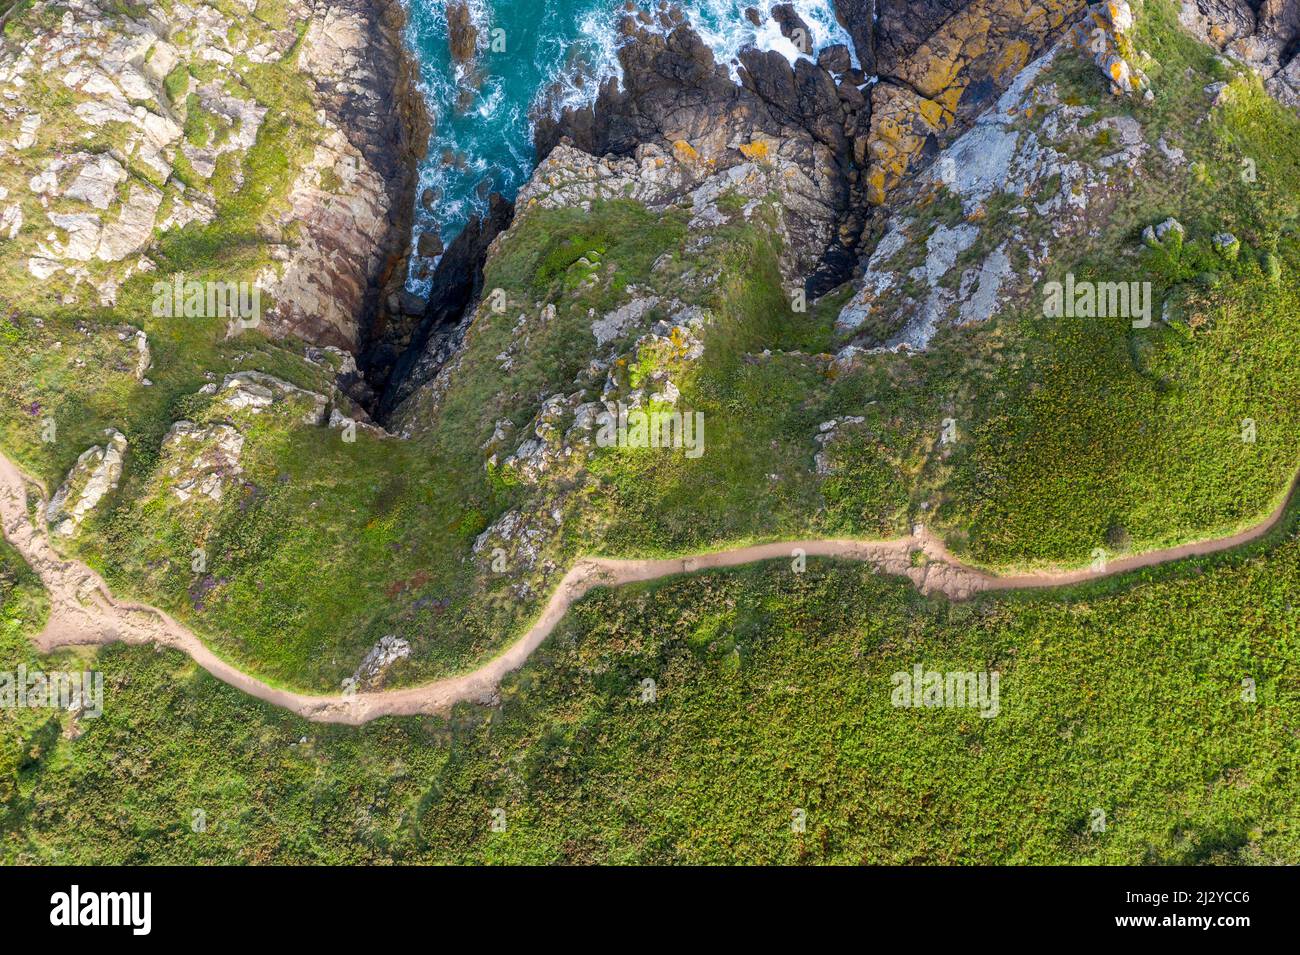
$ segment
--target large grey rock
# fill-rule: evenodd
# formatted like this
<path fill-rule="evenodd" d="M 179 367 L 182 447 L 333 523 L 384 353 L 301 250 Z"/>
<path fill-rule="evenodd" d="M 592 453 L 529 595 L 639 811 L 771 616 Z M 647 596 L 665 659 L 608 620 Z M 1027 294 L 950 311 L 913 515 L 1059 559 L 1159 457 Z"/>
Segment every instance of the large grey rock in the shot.
<path fill-rule="evenodd" d="M 109 428 L 104 434 L 108 439 L 105 445 L 95 445 L 81 454 L 63 483 L 47 504 L 45 517 L 55 533 L 65 537 L 74 535 L 82 522 L 107 494 L 116 489 L 120 480 L 127 441 L 123 433 Z"/>
<path fill-rule="evenodd" d="M 154 187 L 139 183 L 133 183 L 130 188 L 127 201 L 122 207 L 119 218 L 105 225 L 97 252 L 98 258 L 111 262 L 119 261 L 144 249 L 150 242 L 153 236 L 156 218 L 163 199 L 162 193 Z"/>
<path fill-rule="evenodd" d="M 113 158 L 106 153 L 89 158 L 79 171 L 76 177 L 63 194 L 67 198 L 77 199 L 87 203 L 100 210 L 107 210 L 117 199 L 117 187 L 127 179 L 127 171 Z"/>
<path fill-rule="evenodd" d="M 218 392 L 221 404 L 228 412 L 247 411 L 256 415 L 279 401 L 292 398 L 308 404 L 308 409 L 301 418 L 303 424 L 314 426 L 324 425 L 328 419 L 330 402 L 326 396 L 309 391 L 270 375 L 254 371 L 241 371 L 226 376 Z"/>

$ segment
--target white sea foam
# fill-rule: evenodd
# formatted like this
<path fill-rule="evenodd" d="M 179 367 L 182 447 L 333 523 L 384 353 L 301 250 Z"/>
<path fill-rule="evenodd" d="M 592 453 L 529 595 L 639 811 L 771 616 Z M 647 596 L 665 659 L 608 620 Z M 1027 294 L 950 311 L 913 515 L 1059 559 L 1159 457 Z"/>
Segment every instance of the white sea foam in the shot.
<path fill-rule="evenodd" d="M 730 67 L 733 79 L 737 78 L 735 65 L 742 48 L 753 46 L 760 50 L 777 50 L 792 63 L 803 55 L 793 43 L 781 33 L 779 26 L 770 16 L 764 17 L 762 25 L 756 28 L 745 15 L 744 10 L 752 5 L 762 12 L 770 8 L 771 3 L 748 0 L 690 0 L 683 5 L 687 15 L 702 40 L 713 50 L 716 59 Z M 796 13 L 808 25 L 813 54 L 832 44 L 842 43 L 848 46 L 855 66 L 857 62 L 851 39 L 836 20 L 831 0 L 791 0 Z"/>
<path fill-rule="evenodd" d="M 480 97 L 480 101 L 474 112 L 484 119 L 492 119 L 505 100 L 505 91 L 501 82 L 494 78 L 483 83 L 483 92 Z"/>

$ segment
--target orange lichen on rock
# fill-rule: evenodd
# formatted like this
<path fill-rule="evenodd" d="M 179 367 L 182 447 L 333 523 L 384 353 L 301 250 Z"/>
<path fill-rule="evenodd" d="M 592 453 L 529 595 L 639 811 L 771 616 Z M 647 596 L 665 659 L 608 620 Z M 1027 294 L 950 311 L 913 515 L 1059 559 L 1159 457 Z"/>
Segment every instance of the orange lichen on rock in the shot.
<path fill-rule="evenodd" d="M 930 136 L 938 136 L 956 124 L 960 115 L 973 116 L 987 104 L 990 93 L 1004 87 L 1059 35 L 1069 21 L 1087 7 L 1085 0 L 976 0 L 947 21 L 872 91 L 872 125 L 867 178 L 869 201 L 879 204 L 899 182 Z"/>
<path fill-rule="evenodd" d="M 888 84 L 877 84 L 872 90 L 873 135 L 867 146 L 870 163 L 867 176 L 867 199 L 874 204 L 881 204 L 890 189 L 894 187 L 905 173 L 913 156 L 919 154 L 927 138 L 944 128 L 951 116 L 940 103 L 922 98 L 912 90 Z"/>
<path fill-rule="evenodd" d="M 1133 14 L 1126 0 L 1106 0 L 1089 7 L 1087 17 L 1073 30 L 1072 39 L 1075 46 L 1089 56 L 1102 70 L 1109 80 L 1112 94 L 1119 96 L 1148 90 L 1149 82 L 1142 70 L 1134 64 L 1135 57 L 1131 36 L 1135 23 Z"/>

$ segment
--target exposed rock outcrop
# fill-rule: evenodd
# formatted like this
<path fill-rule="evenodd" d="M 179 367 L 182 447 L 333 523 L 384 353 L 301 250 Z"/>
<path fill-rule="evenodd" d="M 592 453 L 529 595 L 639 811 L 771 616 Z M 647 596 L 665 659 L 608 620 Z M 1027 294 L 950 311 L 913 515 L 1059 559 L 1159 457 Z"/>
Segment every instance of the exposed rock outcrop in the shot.
<path fill-rule="evenodd" d="M 564 112 L 556 119 L 545 113 L 537 119 L 536 140 L 539 155 L 545 157 L 564 138 L 589 155 L 627 157 L 643 162 L 652 147 L 686 162 L 695 174 L 681 183 L 683 190 L 697 187 L 704 180 L 757 160 L 783 165 L 794 172 L 784 192 L 785 227 L 791 237 L 788 277 L 806 283 L 814 296 L 843 280 L 852 256 L 834 251 L 852 249 L 862 228 L 858 193 L 860 155 L 855 157 L 854 142 L 867 133 L 870 107 L 855 80 L 802 57 L 792 66 L 779 52 L 741 51 L 738 85 L 675 7 L 666 7 L 648 25 L 628 16 L 621 25 L 629 40 L 619 49 L 623 78 L 605 82 L 593 106 Z"/>
<path fill-rule="evenodd" d="M 1085 17 L 1072 31 L 1071 38 L 1077 48 L 1086 52 L 1101 69 L 1109 81 L 1112 94 L 1123 95 L 1149 91 L 1149 80 L 1135 62 L 1136 58 L 1132 38 L 1135 20 L 1127 0 L 1105 0 L 1089 8 Z"/>
<path fill-rule="evenodd" d="M 160 453 L 163 473 L 167 476 L 172 493 L 182 504 L 197 496 L 205 497 L 220 502 L 227 484 L 243 473 L 239 463 L 244 443 L 244 436 L 231 425 L 220 423 L 200 426 L 188 421 L 175 422 L 163 440 Z"/>
<path fill-rule="evenodd" d="M 280 320 L 305 340 L 355 349 L 368 339 L 382 337 L 399 309 L 393 300 L 403 286 L 410 243 L 417 164 L 426 147 L 429 127 L 426 109 L 415 87 L 417 72 L 402 39 L 404 15 L 399 4 L 385 0 L 311 0 L 309 25 L 303 37 L 299 63 L 311 79 L 324 130 L 310 161 L 294 185 L 287 212 L 278 219 L 286 230 L 295 222 L 308 233 L 280 264 L 278 281 L 267 278 L 268 289 L 277 302 Z"/>
<path fill-rule="evenodd" d="M 415 165 L 427 126 L 401 40 L 402 8 L 392 0 L 294 0 L 260 16 L 239 16 L 226 5 L 121 5 L 102 0 L 71 0 L 67 3 L 37 2 L 9 27 L 13 37 L 0 48 L 0 118 L 15 133 L 0 140 L 0 161 L 19 167 L 40 212 L 20 200 L 0 207 L 0 255 L 58 292 L 66 305 L 78 304 L 82 287 L 93 288 L 97 305 L 113 306 L 123 281 L 152 269 L 155 241 L 179 230 L 197 231 L 215 221 L 221 202 L 238 191 L 256 221 L 240 223 L 273 262 L 258 275 L 228 275 L 229 280 L 255 279 L 272 305 L 263 316 L 262 330 L 355 348 L 379 316 L 408 244 Z M 51 110 L 32 90 L 47 88 L 68 101 Z M 276 179 L 285 160 L 290 181 Z"/>
<path fill-rule="evenodd" d="M 1300 110 L 1300 27 L 1300 0 L 1181 0 L 1180 19 L 1183 25 L 1215 47 L 1235 56 L 1260 73 L 1266 89 L 1282 103 Z"/>
<path fill-rule="evenodd" d="M 121 432 L 110 429 L 105 432 L 107 440 L 104 445 L 95 445 L 82 453 L 62 484 L 46 505 L 46 520 L 56 534 L 67 537 L 74 535 L 84 520 L 106 495 L 115 490 L 121 477 L 127 440 Z"/>
<path fill-rule="evenodd" d="M 453 63 L 464 64 L 471 62 L 475 54 L 478 32 L 477 27 L 474 23 L 468 4 L 461 0 L 457 0 L 447 6 L 448 42 Z"/>
<path fill-rule="evenodd" d="M 326 396 L 303 389 L 270 375 L 254 371 L 244 371 L 227 375 L 220 388 L 215 390 L 219 402 L 228 413 L 246 410 L 255 414 L 283 399 L 294 399 L 302 403 L 305 409 L 301 417 L 302 423 L 309 426 L 320 426 L 328 420 L 329 400 Z"/>
<path fill-rule="evenodd" d="M 1025 66 L 1076 21 L 1086 4 L 1081 0 L 941 0 L 920 4 L 883 0 L 877 30 L 879 82 L 872 88 L 872 122 L 868 146 L 870 156 L 867 189 L 870 202 L 881 205 L 917 161 L 930 157 L 986 109 Z"/>
<path fill-rule="evenodd" d="M 927 170 L 893 197 L 895 209 L 866 264 L 857 291 L 841 311 L 835 327 L 852 342 L 839 356 L 848 361 L 859 347 L 923 350 L 942 326 L 985 321 L 1022 295 L 1025 286 L 1041 279 L 1043 267 L 1060 243 L 1093 227 L 1097 208 L 1106 209 L 1108 195 L 1128 185 L 1154 151 L 1139 121 L 1129 115 L 1098 118 L 1090 107 L 1065 103 L 1054 84 L 1042 82 L 1043 73 L 1063 48 L 1059 45 L 1029 65 L 989 111 L 940 155 Z M 940 196 L 956 197 L 961 206 L 947 222 L 920 213 Z M 1084 143 L 1109 142 L 1111 151 L 1094 161 L 1083 162 L 1076 158 Z M 985 209 L 998 198 L 1014 204 L 996 224 L 985 222 Z M 1050 220 L 1050 231 L 1033 226 Z M 1031 116 L 1035 122 L 1022 124 L 1016 119 Z"/>
<path fill-rule="evenodd" d="M 381 638 L 367 653 L 350 679 L 344 681 L 344 689 L 369 689 L 378 686 L 389 668 L 398 661 L 410 657 L 411 649 L 409 642 L 399 637 L 388 635 Z"/>
<path fill-rule="evenodd" d="M 916 53 L 929 38 L 951 17 L 970 5 L 971 0 L 864 0 L 859 0 L 857 17 L 870 16 L 873 9 L 876 17 L 874 33 L 874 51 L 876 69 L 883 75 L 891 74 Z M 856 4 L 840 1 L 836 5 L 839 10 Z M 842 19 L 852 22 L 849 17 L 842 15 Z"/>

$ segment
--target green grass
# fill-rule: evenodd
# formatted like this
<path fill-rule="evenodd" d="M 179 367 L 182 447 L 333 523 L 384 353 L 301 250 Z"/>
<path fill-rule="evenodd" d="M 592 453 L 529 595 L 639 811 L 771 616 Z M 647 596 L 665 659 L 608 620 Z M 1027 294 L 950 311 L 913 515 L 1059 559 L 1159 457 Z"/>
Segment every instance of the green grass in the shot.
<path fill-rule="evenodd" d="M 993 376 L 984 379 L 971 408 L 971 441 L 959 445 L 939 515 L 953 543 L 971 559 L 991 566 L 1085 562 L 1092 549 L 1144 550 L 1233 532 L 1271 512 L 1300 461 L 1300 380 L 1296 379 L 1297 303 L 1293 282 L 1272 282 L 1260 266 L 1262 254 L 1275 253 L 1284 277 L 1300 266 L 1293 225 L 1300 206 L 1295 184 L 1300 152 L 1300 120 L 1266 96 L 1253 78 L 1235 79 L 1230 100 L 1199 125 L 1186 121 L 1209 107 L 1202 87 L 1212 80 L 1210 53 L 1176 28 L 1168 4 L 1147 2 L 1138 47 L 1150 50 L 1159 65 L 1152 78 L 1158 93 L 1150 116 L 1141 112 L 1149 142 L 1166 132 L 1187 154 L 1188 168 L 1172 174 L 1150 172 L 1114 203 L 1100 238 L 1085 241 L 1074 255 L 1054 262 L 1048 277 L 1152 282 L 1156 319 L 1166 299 L 1178 321 L 1135 331 L 1125 320 L 1043 319 L 1037 298 L 1010 321 L 1010 343 Z M 1173 214 L 1188 228 L 1186 247 L 1176 254 L 1144 249 L 1137 237 L 1142 228 Z M 1097 79 L 1064 58 L 1054 77 L 1068 88 L 1095 90 Z M 1211 249 L 1210 236 L 1230 230 L 1243 241 L 1239 261 L 1229 263 Z M 1244 181 L 1242 159 L 1257 154 L 1257 177 Z M 1241 440 L 1243 419 L 1256 421 L 1257 441 Z M 1100 99 L 1103 113 L 1117 108 Z"/>
<path fill-rule="evenodd" d="M 1142 581 L 1113 581 L 1088 593 L 988 598 L 961 605 L 921 598 L 904 582 L 878 578 L 861 566 L 814 561 L 799 575 L 784 562 L 590 595 L 503 690 L 500 710 L 460 706 L 451 719 L 389 719 L 359 729 L 315 726 L 258 703 L 213 680 L 175 652 L 106 647 L 94 664 L 105 672 L 105 714 L 72 743 L 50 734 L 18 776 L 0 853 L 5 862 L 112 862 L 977 863 L 1286 864 L 1300 857 L 1295 811 L 1298 771 L 1300 552 L 1292 526 L 1273 552 L 1169 569 Z M 917 663 L 935 671 L 998 669 L 1000 713 L 991 720 L 965 709 L 895 709 L 890 676 Z M 655 680 L 657 701 L 641 703 L 642 680 Z M 807 813 L 807 832 L 790 830 L 794 809 Z M 493 808 L 505 810 L 506 832 L 491 831 Z M 1105 813 L 1105 832 L 1090 831 L 1096 809 Z M 1241 695 L 1245 678 L 1255 680 L 1255 702 Z M 200 809 L 206 831 L 192 831 Z"/>
<path fill-rule="evenodd" d="M 746 222 L 736 201 L 722 203 L 731 221 L 705 236 L 691 234 L 685 209 L 653 213 L 629 201 L 594 202 L 589 210 L 524 209 L 488 266 L 484 286 L 507 294 L 502 314 L 481 306 L 445 395 L 415 399 L 401 417 L 413 440 L 340 442 L 338 432 L 300 427 L 287 417 L 246 422 L 245 474 L 218 508 L 178 508 L 156 472 L 161 437 L 178 417 L 202 418 L 199 387 L 233 370 L 255 368 L 318 391 L 329 388 L 325 372 L 302 361 L 298 346 L 245 335 L 227 342 L 221 322 L 145 320 L 155 358 L 149 389 L 135 384 L 120 361 L 92 361 L 116 340 L 103 326 L 149 312 L 149 276 L 127 283 L 117 310 L 95 312 L 90 337 L 76 330 L 84 310 L 16 301 L 1 361 L 0 434 L 7 450 L 55 488 L 76 456 L 112 425 L 132 442 L 123 487 L 87 525 L 77 553 L 107 575 L 115 589 L 168 608 L 239 665 L 277 684 L 332 689 L 381 635 L 405 636 L 416 652 L 390 675 L 399 684 L 471 667 L 501 649 L 528 623 L 565 567 L 579 554 L 662 555 L 799 535 L 893 537 L 920 520 L 939 528 L 968 559 L 996 566 L 1087 562 L 1094 548 L 1137 550 L 1230 532 L 1267 514 L 1296 466 L 1297 418 L 1294 219 L 1300 143 L 1295 120 L 1244 77 L 1204 124 L 1187 120 L 1207 108 L 1202 88 L 1218 68 L 1207 50 L 1178 31 L 1168 3 L 1145 4 L 1138 47 L 1154 53 L 1155 103 L 1136 107 L 1151 140 L 1164 131 L 1188 151 L 1188 170 L 1140 177 L 1108 203 L 1105 223 L 1053 262 L 1051 276 L 1147 278 L 1188 317 L 1185 323 L 1136 331 L 1119 322 L 1041 319 L 1035 307 L 981 327 L 943 332 L 924 356 L 873 355 L 848 374 L 829 364 L 835 300 L 795 313 L 782 278 L 770 204 Z M 668 348 L 631 355 L 635 334 L 615 344 L 631 364 L 614 369 L 632 385 L 665 370 L 682 392 L 679 407 L 706 416 L 703 458 L 612 448 L 555 468 L 537 487 L 500 468 L 485 468 L 483 444 L 502 420 L 514 429 L 501 458 L 513 451 L 548 395 L 598 399 L 603 376 L 577 381 L 596 354 L 591 318 L 649 292 L 661 298 L 644 325 L 689 304 L 706 314 L 703 360 L 684 363 Z M 269 110 L 239 187 L 219 171 L 217 220 L 163 236 L 155 252 L 161 270 L 199 278 L 250 275 L 267 261 L 264 215 L 281 201 L 315 134 L 307 87 L 296 71 L 245 65 L 242 82 Z M 476 535 L 512 508 L 554 523 L 533 567 L 497 576 L 468 551 Z M 1093 104 L 1101 115 L 1134 108 L 1110 102 L 1096 68 L 1066 55 L 1052 71 L 1066 98 Z M 1173 258 L 1141 249 L 1140 228 L 1173 213 L 1188 226 L 1188 246 Z M 834 470 L 823 480 L 812 472 L 819 423 L 848 414 L 866 419 L 829 450 Z M 1244 242 L 1237 263 L 1220 262 L 1207 239 L 1227 228 Z M 988 203 L 984 243 L 1011 214 L 1011 196 Z M 943 194 L 917 215 L 953 223 L 961 210 Z M 47 412 L 60 422 L 60 441 L 42 445 L 38 425 Z M 957 419 L 962 440 L 940 447 L 938 432 L 945 417 Z M 1241 154 L 1258 154 L 1256 183 L 1240 182 Z M 1237 437 L 1242 417 L 1256 419 L 1259 438 L 1248 446 Z M 210 568 L 193 575 L 189 553 L 202 545 Z M 1282 281 L 1271 281 L 1258 262 L 1274 253 Z"/>
<path fill-rule="evenodd" d="M 28 639 L 43 626 L 48 613 L 48 601 L 39 580 L 18 554 L 7 542 L 0 540 L 0 669 L 12 675 L 20 664 L 35 669 L 40 663 Z M 7 829 L 17 821 L 11 814 L 19 797 L 19 788 L 39 762 L 55 745 L 59 730 L 57 719 L 51 721 L 48 712 L 6 708 L 0 711 L 0 724 L 5 728 L 0 737 L 0 829 Z"/>

